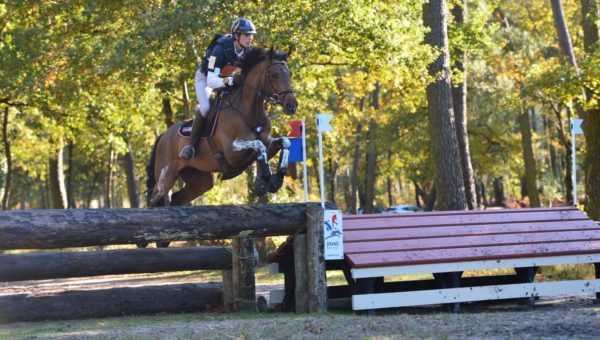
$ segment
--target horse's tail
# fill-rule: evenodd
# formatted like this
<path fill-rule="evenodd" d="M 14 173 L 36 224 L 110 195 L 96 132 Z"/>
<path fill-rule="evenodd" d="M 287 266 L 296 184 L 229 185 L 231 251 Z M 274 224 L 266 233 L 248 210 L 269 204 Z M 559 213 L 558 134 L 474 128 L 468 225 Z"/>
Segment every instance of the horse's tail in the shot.
<path fill-rule="evenodd" d="M 150 207 L 150 203 L 155 185 L 156 185 L 156 181 L 154 175 L 155 171 L 156 153 L 157 148 L 160 138 L 164 135 L 160 135 L 156 140 L 153 147 L 149 161 L 146 167 L 147 177 L 146 185 L 147 191 L 146 196 L 147 202 L 147 206 Z"/>

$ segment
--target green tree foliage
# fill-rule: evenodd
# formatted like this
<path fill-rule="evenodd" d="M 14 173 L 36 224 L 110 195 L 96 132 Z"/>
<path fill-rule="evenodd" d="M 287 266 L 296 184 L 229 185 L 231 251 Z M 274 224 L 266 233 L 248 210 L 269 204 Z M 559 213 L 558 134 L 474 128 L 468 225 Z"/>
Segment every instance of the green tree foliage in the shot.
<path fill-rule="evenodd" d="M 335 182 L 335 203 L 347 210 L 356 139 L 361 152 L 358 164 L 358 193 L 364 205 L 367 139 L 370 121 L 374 121 L 377 168 L 374 205 L 382 208 L 391 203 L 415 203 L 415 185 L 429 195 L 434 181 L 427 130 L 426 86 L 434 79 L 427 74 L 427 66 L 437 53 L 422 41 L 426 31 L 422 22 L 422 1 L 304 0 L 230 2 L 207 0 L 181 1 L 166 0 L 138 1 L 127 0 L 110 2 L 54 1 L 38 2 L 16 1 L 0 4 L 0 109 L 9 108 L 7 136 L 11 144 L 13 184 L 10 207 L 49 207 L 48 156 L 64 147 L 67 177 L 76 207 L 102 206 L 110 149 L 120 157 L 127 152 L 126 135 L 130 139 L 139 182 L 144 183 L 146 162 L 156 135 L 166 128 L 162 100 L 171 104 L 175 121 L 185 118 L 194 102 L 193 77 L 205 49 L 215 33 L 227 33 L 230 23 L 239 16 L 249 17 L 259 29 L 254 44 L 292 51 L 289 62 L 300 107 L 296 118 L 306 118 L 310 199 L 318 200 L 316 131 L 314 122 L 316 113 L 333 113 L 335 133 L 325 134 L 327 183 Z M 565 163 L 568 146 L 564 141 L 570 110 L 585 86 L 593 95 L 584 105 L 597 108 L 600 82 L 598 49 L 583 56 L 581 39 L 572 39 L 580 68 L 579 77 L 561 59 L 548 1 L 509 2 L 486 0 L 468 0 L 468 19 L 462 26 L 449 22 L 451 61 L 455 50 L 466 51 L 468 58 L 468 122 L 473 168 L 480 185 L 490 188 L 495 178 L 503 178 L 507 194 L 521 200 L 518 188 L 524 171 L 517 116 L 527 108 L 535 108 L 536 116 L 532 117 L 534 152 L 541 165 L 538 172 L 544 203 L 565 196 Z M 245 202 L 247 195 L 237 189 L 245 186 L 245 178 L 219 184 L 196 203 L 203 204 Z M 578 0 L 563 1 L 567 23 L 574 38 L 580 36 L 581 9 Z M 273 202 L 302 200 L 302 179 L 286 181 L 284 189 L 268 199 Z M 117 206 L 128 206 L 124 172 L 117 167 L 115 185 Z M 274 134 L 286 134 L 289 117 L 282 114 L 280 108 L 268 108 L 274 121 Z M 560 175 L 550 171 L 550 145 L 556 150 Z M 378 109 L 372 102 L 376 83 L 380 83 Z M 455 71 L 452 81 L 459 81 L 463 75 Z M 541 129 L 543 119 L 550 123 L 547 130 Z M 463 1 L 448 1 L 451 7 Z M 183 88 L 190 92 L 189 103 Z"/>

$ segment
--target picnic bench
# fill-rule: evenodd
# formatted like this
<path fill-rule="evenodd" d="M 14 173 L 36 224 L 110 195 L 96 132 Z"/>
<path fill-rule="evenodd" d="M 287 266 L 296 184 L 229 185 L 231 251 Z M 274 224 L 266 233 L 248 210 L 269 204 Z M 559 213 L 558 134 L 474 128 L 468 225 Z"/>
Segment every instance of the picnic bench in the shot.
<path fill-rule="evenodd" d="M 600 293 L 600 280 L 571 280 L 548 282 L 534 282 L 537 267 L 551 265 L 593 263 L 597 279 L 600 274 L 600 226 L 575 207 L 429 212 L 410 214 L 345 215 L 343 219 L 345 260 L 326 262 L 327 269 L 344 270 L 348 286 L 328 287 L 329 298 L 351 296 L 353 310 L 362 310 L 435 304 L 449 304 L 457 311 L 461 302 L 522 298 L 532 304 L 535 297 L 579 293 Z M 512 267 L 516 273 L 507 275 L 462 277 L 464 271 L 492 270 Z M 391 281 L 395 277 L 410 274 L 433 274 L 433 279 L 406 281 Z M 287 252 L 284 244 L 272 258 L 273 262 L 284 261 L 291 248 L 288 241 Z M 290 299 L 290 292 L 286 285 L 286 296 Z"/>

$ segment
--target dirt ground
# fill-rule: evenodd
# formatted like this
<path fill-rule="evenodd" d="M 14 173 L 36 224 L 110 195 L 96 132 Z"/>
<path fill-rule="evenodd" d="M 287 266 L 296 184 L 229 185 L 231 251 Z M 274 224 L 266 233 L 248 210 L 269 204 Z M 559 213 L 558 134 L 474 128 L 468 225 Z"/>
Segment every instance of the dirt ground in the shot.
<path fill-rule="evenodd" d="M 0 339 L 171 339 L 309 339 L 313 338 L 334 339 L 353 339 L 374 338 L 378 339 L 429 338 L 459 339 L 466 338 L 504 339 L 509 338 L 595 339 L 600 338 L 597 328 L 600 318 L 600 304 L 594 304 L 594 295 L 581 295 L 547 299 L 541 298 L 534 307 L 520 305 L 516 302 L 465 304 L 461 313 L 451 313 L 443 306 L 387 310 L 370 317 L 350 312 L 332 312 L 322 315 L 302 315 L 279 313 L 252 314 L 248 313 L 200 313 L 43 322 L 17 323 L 0 325 Z M 32 282 L 0 283 L 0 294 L 44 294 L 62 290 L 96 289 L 153 284 L 190 282 L 190 275 L 183 274 L 166 277 L 152 277 L 145 275 L 127 277 L 109 276 L 90 279 L 69 279 Z M 259 285 L 256 289 L 260 295 L 278 285 Z"/>

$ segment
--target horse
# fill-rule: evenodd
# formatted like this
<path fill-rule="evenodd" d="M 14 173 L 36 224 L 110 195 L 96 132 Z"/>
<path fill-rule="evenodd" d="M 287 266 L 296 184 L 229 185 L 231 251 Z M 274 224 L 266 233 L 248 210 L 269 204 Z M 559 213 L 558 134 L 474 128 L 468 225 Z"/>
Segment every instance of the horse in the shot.
<path fill-rule="evenodd" d="M 291 83 L 291 73 L 287 64 L 288 53 L 283 53 L 272 48 L 268 51 L 258 47 L 249 50 L 238 63 L 242 73 L 241 84 L 224 95 L 219 105 L 211 104 L 211 110 L 218 110 L 218 120 L 209 138 L 201 139 L 196 146 L 196 156 L 189 160 L 184 160 L 178 156 L 180 151 L 188 141 L 177 133 L 183 121 L 173 125 L 156 139 L 147 168 L 148 207 L 178 205 L 185 205 L 203 194 L 214 186 L 213 173 L 221 173 L 222 179 L 227 180 L 238 176 L 255 160 L 258 164 L 259 173 L 254 183 L 254 191 L 259 197 L 269 192 L 273 193 L 280 189 L 287 171 L 290 143 L 287 137 L 271 138 L 271 121 L 265 108 L 266 102 L 276 105 L 281 105 L 285 114 L 293 116 L 298 106 Z M 280 152 L 280 157 L 276 173 L 272 174 L 267 161 Z M 180 190 L 169 196 L 171 190 L 178 179 L 182 180 L 184 184 Z"/>

